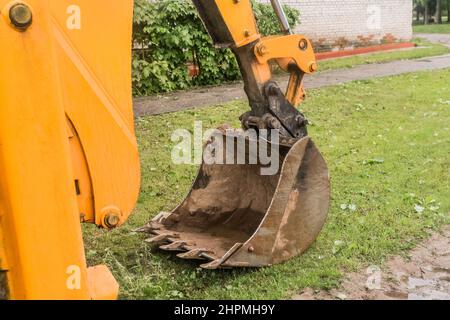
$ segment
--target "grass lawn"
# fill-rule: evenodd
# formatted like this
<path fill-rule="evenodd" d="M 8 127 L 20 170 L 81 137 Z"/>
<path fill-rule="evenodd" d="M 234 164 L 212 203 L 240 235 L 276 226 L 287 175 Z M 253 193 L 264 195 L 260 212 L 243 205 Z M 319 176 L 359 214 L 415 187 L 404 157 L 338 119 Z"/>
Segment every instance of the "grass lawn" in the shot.
<path fill-rule="evenodd" d="M 353 56 L 351 57 L 320 61 L 319 64 L 319 71 L 323 71 L 344 68 L 351 68 L 358 65 L 377 63 L 384 63 L 399 60 L 408 60 L 417 59 L 425 57 L 442 55 L 450 52 L 450 48 L 447 47 L 441 44 L 437 44 L 431 43 L 424 39 L 418 38 L 412 40 L 416 45 L 424 48 L 419 48 L 408 50 L 404 50 L 384 52 Z M 449 29 L 450 25 L 448 25 Z"/>
<path fill-rule="evenodd" d="M 414 33 L 435 33 L 446 34 L 450 34 L 450 23 L 445 23 L 443 24 L 418 25 L 413 26 L 413 29 Z"/>
<path fill-rule="evenodd" d="M 196 171 L 195 166 L 180 166 L 172 164 L 170 156 L 173 144 L 170 140 L 171 133 L 178 128 L 192 129 L 196 120 L 202 120 L 205 127 L 215 127 L 227 122 L 238 127 L 238 116 L 247 109 L 245 101 L 236 101 L 225 105 L 137 119 L 137 131 L 142 160 L 142 192 L 135 213 L 126 225 L 110 232 L 87 226 L 83 226 L 89 265 L 104 263 L 109 266 L 121 285 L 121 298 L 170 299 L 277 299 L 288 298 L 303 288 L 327 289 L 338 285 L 344 272 L 355 271 L 370 265 L 381 265 L 390 254 L 405 253 L 429 233 L 450 222 L 450 90 L 450 69 L 441 71 L 418 73 L 354 83 L 310 91 L 308 100 L 302 107 L 311 121 L 310 134 L 328 161 L 333 184 L 332 205 L 328 221 L 318 240 L 305 254 L 286 263 L 269 268 L 208 271 L 198 269 L 198 263 L 180 260 L 173 255 L 150 249 L 143 241 L 143 236 L 130 231 L 142 225 L 161 210 L 170 210 L 180 202 L 190 187 Z"/>

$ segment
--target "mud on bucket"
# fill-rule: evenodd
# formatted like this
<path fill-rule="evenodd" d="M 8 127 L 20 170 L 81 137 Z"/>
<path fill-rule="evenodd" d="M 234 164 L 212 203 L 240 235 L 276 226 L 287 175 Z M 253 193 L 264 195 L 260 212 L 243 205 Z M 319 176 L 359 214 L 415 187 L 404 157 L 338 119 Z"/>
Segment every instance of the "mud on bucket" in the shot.
<path fill-rule="evenodd" d="M 147 241 L 165 250 L 178 252 L 177 256 L 184 259 L 196 259 L 208 261 L 200 266 L 209 269 L 237 267 L 258 267 L 267 266 L 282 262 L 304 252 L 316 239 L 326 220 L 330 201 L 330 181 L 326 162 L 310 138 L 306 137 L 291 146 L 282 144 L 260 143 L 247 137 L 237 140 L 245 145 L 245 157 L 236 152 L 239 145 L 238 141 L 231 149 L 226 142 L 230 135 L 222 135 L 222 143 L 217 144 L 217 137 L 205 145 L 205 152 L 210 152 L 212 145 L 216 164 L 204 160 L 200 168 L 199 173 L 186 199 L 171 213 L 161 213 L 144 227 L 138 230 L 153 235 Z M 273 157 L 275 153 L 280 163 L 274 171 L 259 157 L 254 158 L 256 153 L 260 153 L 262 147 Z"/>

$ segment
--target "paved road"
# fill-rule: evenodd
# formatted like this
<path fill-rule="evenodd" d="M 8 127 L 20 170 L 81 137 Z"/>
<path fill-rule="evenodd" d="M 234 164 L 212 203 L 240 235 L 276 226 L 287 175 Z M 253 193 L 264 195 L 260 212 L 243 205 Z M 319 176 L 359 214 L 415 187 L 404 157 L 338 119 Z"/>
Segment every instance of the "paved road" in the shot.
<path fill-rule="evenodd" d="M 307 77 L 305 81 L 305 89 L 317 88 L 340 84 L 358 80 L 364 80 L 395 75 L 412 72 L 450 68 L 450 54 L 441 56 L 424 58 L 413 60 L 395 61 L 387 63 L 362 65 L 349 69 L 344 69 L 322 72 Z M 235 100 L 245 98 L 242 82 L 234 84 L 226 85 L 216 87 L 196 89 L 184 92 L 178 92 L 156 97 L 147 97 L 134 99 L 134 107 L 136 116 L 151 115 L 177 111 L 195 107 L 203 107 L 223 104 Z M 443 43 L 450 47 L 450 35 L 430 34 L 421 34 L 419 35 L 430 40 L 430 41 Z M 288 80 L 287 76 L 277 79 L 281 86 L 285 86 Z"/>
<path fill-rule="evenodd" d="M 450 46 L 450 34 L 426 34 L 418 33 L 413 36 L 419 37 L 426 38 L 428 41 L 436 43 L 440 43 L 448 46 L 449 48 Z"/>

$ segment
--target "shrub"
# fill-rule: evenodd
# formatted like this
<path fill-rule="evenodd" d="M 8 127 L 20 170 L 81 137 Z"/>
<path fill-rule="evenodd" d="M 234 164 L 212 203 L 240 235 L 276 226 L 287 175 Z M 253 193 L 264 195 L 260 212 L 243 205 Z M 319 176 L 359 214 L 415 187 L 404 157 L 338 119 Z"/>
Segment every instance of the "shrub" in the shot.
<path fill-rule="evenodd" d="M 281 29 L 279 22 L 271 5 L 260 3 L 253 0 L 252 2 L 260 33 L 265 36 L 279 34 Z M 285 5 L 283 7 L 290 25 L 293 28 L 299 24 L 300 20 L 300 14 L 298 10 L 289 6 Z"/>
<path fill-rule="evenodd" d="M 135 0 L 133 40 L 134 44 L 133 57 L 133 94 L 139 96 L 188 88 L 192 86 L 211 85 L 240 79 L 240 72 L 234 56 L 229 49 L 215 49 L 211 40 L 198 16 L 197 12 L 190 0 L 162 0 L 151 2 L 147 0 Z M 279 24 L 270 6 L 263 4 L 254 4 L 255 12 L 261 32 L 264 36 L 279 33 Z M 288 7 L 286 11 L 292 26 L 296 25 L 299 20 L 299 12 Z M 191 79 L 188 73 L 188 63 L 196 64 L 200 69 L 199 75 Z"/>

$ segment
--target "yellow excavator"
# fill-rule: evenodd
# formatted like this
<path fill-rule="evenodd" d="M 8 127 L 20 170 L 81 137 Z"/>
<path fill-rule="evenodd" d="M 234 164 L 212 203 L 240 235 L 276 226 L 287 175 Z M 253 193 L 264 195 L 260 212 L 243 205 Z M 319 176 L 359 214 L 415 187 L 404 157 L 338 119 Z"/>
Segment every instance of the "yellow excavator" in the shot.
<path fill-rule="evenodd" d="M 140 190 L 140 170 L 138 148 L 135 136 L 131 88 L 131 69 L 133 0 L 0 0 L 0 180 L 0 299 L 117 299 L 120 287 L 106 266 L 87 267 L 80 223 L 92 223 L 106 230 L 124 224 L 134 208 Z M 250 108 L 241 118 L 242 130 L 233 132 L 244 136 L 245 146 L 251 146 L 252 140 L 246 131 L 276 130 L 278 139 L 267 136 L 265 142 L 276 150 L 281 165 L 275 174 L 263 176 L 261 169 L 267 165 L 261 161 L 227 164 L 204 162 L 186 199 L 171 212 L 159 214 L 139 230 L 145 234 L 148 241 L 162 249 L 176 252 L 180 258 L 203 260 L 203 268 L 262 267 L 279 263 L 302 253 L 314 242 L 326 219 L 330 200 L 330 181 L 326 163 L 307 133 L 307 119 L 297 108 L 304 97 L 302 83 L 305 75 L 315 72 L 317 67 L 312 44 L 305 36 L 293 34 L 278 0 L 271 1 L 281 26 L 280 36 L 262 37 L 259 33 L 250 0 L 192 0 L 216 46 L 229 48 L 234 52 L 241 70 Z M 272 62 L 291 75 L 286 91 L 282 90 L 272 78 Z M 223 135 L 214 139 L 229 139 L 231 134 L 223 129 Z M 233 153 L 223 145 L 222 155 Z"/>

